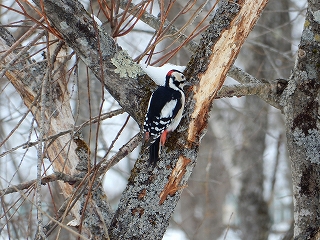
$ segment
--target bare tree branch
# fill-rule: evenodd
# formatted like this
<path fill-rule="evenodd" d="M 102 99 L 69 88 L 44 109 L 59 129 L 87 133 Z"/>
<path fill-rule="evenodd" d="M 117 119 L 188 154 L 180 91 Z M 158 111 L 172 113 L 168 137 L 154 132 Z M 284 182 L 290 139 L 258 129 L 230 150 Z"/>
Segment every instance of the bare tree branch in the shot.
<path fill-rule="evenodd" d="M 225 85 L 221 87 L 216 96 L 216 98 L 235 97 L 233 96 L 238 97 L 251 95 L 262 96 L 280 95 L 284 90 L 287 85 L 287 80 L 282 79 L 278 79 L 276 80 L 271 82 L 259 83 L 247 83 L 236 85 Z"/>
<path fill-rule="evenodd" d="M 38 101 L 43 78 L 46 71 L 46 63 L 35 64 L 31 61 L 28 61 L 27 56 L 20 60 L 19 64 L 16 64 L 6 70 L 5 74 L 20 95 L 25 104 L 31 111 L 37 123 L 41 123 L 41 118 L 39 108 L 39 101 Z M 57 95 L 51 99 L 49 96 L 43 99 L 49 101 L 44 105 L 51 107 L 45 109 L 46 122 L 50 122 L 50 127 L 48 130 L 47 135 L 55 135 L 66 129 L 69 129 L 74 123 L 70 105 L 66 104 L 65 100 L 69 98 L 66 88 L 67 86 L 62 82 L 64 78 L 60 78 L 49 86 L 54 86 L 55 92 Z M 55 171 L 62 172 L 69 174 L 74 174 L 76 166 L 78 162 L 75 152 L 76 145 L 71 140 L 70 134 L 59 137 L 56 141 L 52 142 L 51 146 L 46 149 L 46 153 L 52 161 Z M 8 66 L 4 63 L 10 63 L 18 59 L 15 52 L 12 52 L 5 57 L 5 61 L 1 62 L 2 69 L 4 69 Z M 73 190 L 73 186 L 59 182 L 65 196 L 69 196 Z M 7 44 L 8 41 L 4 41 L 1 37 L 0 42 L 0 49 L 4 50 L 10 50 L 10 48 Z M 76 204 L 73 210 L 73 214 L 77 217 L 80 206 Z M 22 52 L 27 52 L 23 48 Z"/>
<path fill-rule="evenodd" d="M 239 15 L 237 18 L 240 24 L 232 24 L 228 30 L 224 29 L 225 25 L 226 24 L 233 19 L 233 16 L 227 15 L 216 21 L 226 23 L 216 26 L 212 31 L 211 42 L 205 42 L 213 48 L 207 50 L 206 46 L 200 45 L 200 51 L 193 55 L 186 70 L 187 76 L 196 76 L 195 78 L 201 77 L 200 83 L 194 90 L 195 93 L 193 97 L 195 102 L 194 109 L 191 115 L 191 120 L 188 132 L 188 139 L 190 146 L 195 143 L 199 142 L 202 137 L 202 134 L 207 125 L 208 111 L 209 113 L 213 99 L 218 91 L 221 87 L 224 81 L 228 71 L 240 50 L 240 48 L 254 25 L 266 4 L 266 1 L 259 1 L 251 4 L 256 5 L 252 7 L 250 3 L 235 3 L 232 10 L 227 8 L 220 7 L 221 12 L 219 10 L 216 15 L 220 13 L 224 11 L 234 13 L 240 8 Z M 203 44 L 207 39 L 203 38 L 201 43 Z M 215 23 L 214 20 L 211 23 L 213 27 Z M 199 69 L 198 65 L 202 66 L 202 69 Z M 225 2 L 220 5 L 224 6 Z"/>
<path fill-rule="evenodd" d="M 162 161 L 153 169 L 147 167 L 148 163 L 144 161 L 145 155 L 141 156 L 137 161 L 133 170 L 126 189 L 123 194 L 117 211 L 113 219 L 110 230 L 111 237 L 125 239 L 130 239 L 136 236 L 142 237 L 145 239 L 160 239 L 163 235 L 172 212 L 191 173 L 196 161 L 198 148 L 203 132 L 207 126 L 207 117 L 213 98 L 224 80 L 229 67 L 231 66 L 240 48 L 242 42 L 250 31 L 266 3 L 266 1 L 261 1 L 252 5 L 247 2 L 242 5 L 232 2 L 225 2 L 222 4 L 204 35 L 196 55 L 191 59 L 190 63 L 185 72 L 187 76 L 196 84 L 193 88 L 195 95 L 192 101 L 186 104 L 188 114 L 194 114 L 191 118 L 191 128 L 187 131 L 181 129 L 186 123 L 184 122 L 178 131 L 179 133 L 169 139 L 161 157 Z M 231 46 L 233 42 L 240 42 L 232 50 L 232 56 L 220 56 L 216 55 L 215 47 L 219 48 L 224 54 L 229 51 L 223 47 Z M 235 26 L 230 24 L 236 18 L 242 19 L 242 24 Z M 202 111 L 196 111 L 199 106 L 202 106 Z M 242 32 L 241 36 L 232 33 Z M 198 81 L 201 75 L 200 85 L 197 85 Z M 236 41 L 231 37 L 239 37 Z M 207 77 L 203 77 L 206 73 L 210 73 Z M 215 77 L 210 76 L 215 72 Z M 156 208 L 157 214 L 153 213 Z M 198 94 L 203 96 L 198 98 Z M 181 145 L 181 149 L 176 147 Z M 188 140 L 186 134 L 189 134 Z M 164 181 L 161 179 L 169 179 Z M 240 29 L 233 29 L 239 27 Z"/>
<path fill-rule="evenodd" d="M 114 110 L 110 112 L 101 114 L 101 116 L 96 116 L 94 117 L 90 120 L 86 121 L 80 125 L 73 128 L 67 129 L 69 130 L 62 131 L 54 135 L 47 137 L 46 137 L 42 140 L 52 142 L 56 140 L 59 137 L 68 134 L 73 134 L 78 132 L 83 128 L 91 124 L 96 123 L 97 123 L 106 119 L 108 119 L 121 114 L 124 113 L 124 109 L 117 109 L 119 110 Z M 32 142 L 27 142 L 17 146 L 11 149 L 0 154 L 0 158 L 10 153 L 11 153 L 20 148 L 26 148 L 37 145 L 40 141 L 36 141 Z M 0 147 L 2 144 L 1 142 Z"/>
<path fill-rule="evenodd" d="M 100 163 L 98 164 L 100 165 L 98 169 L 99 173 L 96 175 L 99 176 L 105 174 L 108 170 L 126 156 L 130 153 L 138 146 L 141 141 L 142 138 L 141 133 L 138 133 L 132 138 L 124 145 L 118 150 L 118 151 L 110 160 L 106 161 L 106 159 L 102 159 Z"/>
<path fill-rule="evenodd" d="M 73 184 L 81 180 L 82 178 L 72 176 L 67 174 L 57 172 L 41 178 L 41 184 L 44 185 L 48 183 L 53 182 L 59 180 L 66 182 L 70 184 Z M 16 192 L 26 189 L 28 189 L 35 186 L 37 180 L 33 180 L 12 186 L 11 186 L 5 189 L 0 190 L 0 196 L 1 196 Z"/>

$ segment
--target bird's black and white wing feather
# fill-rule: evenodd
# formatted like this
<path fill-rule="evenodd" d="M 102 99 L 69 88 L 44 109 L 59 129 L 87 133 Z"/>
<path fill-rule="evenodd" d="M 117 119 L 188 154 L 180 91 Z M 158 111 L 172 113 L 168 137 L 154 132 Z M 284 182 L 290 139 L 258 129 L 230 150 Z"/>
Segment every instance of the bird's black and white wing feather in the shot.
<path fill-rule="evenodd" d="M 165 144 L 168 133 L 174 131 L 177 127 L 182 117 L 185 101 L 185 95 L 183 91 L 183 86 L 189 85 L 184 76 L 182 72 L 172 69 L 166 75 L 165 82 L 164 86 L 159 86 L 155 92 L 151 95 L 148 106 L 148 110 L 145 119 L 143 130 L 144 134 L 145 146 L 150 146 L 150 155 L 149 162 L 155 164 L 159 160 L 160 150 L 161 150 L 160 146 Z"/>
<path fill-rule="evenodd" d="M 144 126 L 144 132 L 149 134 L 149 139 L 145 139 L 148 146 L 152 144 L 171 123 L 175 117 L 182 106 L 181 97 L 181 92 L 177 91 L 163 87 L 164 86 L 159 86 L 158 88 L 152 95 L 149 102 L 148 109 L 145 119 Z"/>

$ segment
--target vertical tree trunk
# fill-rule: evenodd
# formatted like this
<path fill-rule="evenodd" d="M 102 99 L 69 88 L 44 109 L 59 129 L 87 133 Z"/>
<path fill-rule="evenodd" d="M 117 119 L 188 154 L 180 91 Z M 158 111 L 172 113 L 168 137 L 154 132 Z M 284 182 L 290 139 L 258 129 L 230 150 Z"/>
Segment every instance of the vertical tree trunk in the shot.
<path fill-rule="evenodd" d="M 298 51 L 298 58 L 287 88 L 284 95 L 283 101 L 286 125 L 288 148 L 292 164 L 293 194 L 294 202 L 294 218 L 295 222 L 294 231 L 294 235 L 295 239 L 319 239 L 320 225 L 320 206 L 319 202 L 320 196 L 320 136 L 319 107 L 319 94 L 320 86 L 319 82 L 320 76 L 320 24 L 320 3 L 317 1 L 308 1 L 308 6 L 306 18 L 300 44 Z"/>
<path fill-rule="evenodd" d="M 258 240 L 268 239 L 268 234 L 270 225 L 270 221 L 268 213 L 268 207 L 263 195 L 264 191 L 263 182 L 264 182 L 263 165 L 263 155 L 265 148 L 265 140 L 267 124 L 268 106 L 260 100 L 253 97 L 246 97 L 245 105 L 249 111 L 245 113 L 243 118 L 244 122 L 244 127 L 242 132 L 243 144 L 238 154 L 235 155 L 237 163 L 239 162 L 242 170 L 241 179 L 241 185 L 242 183 L 239 199 L 239 212 L 240 220 L 241 238 L 247 240 Z M 248 120 L 248 115 L 251 118 Z"/>
<path fill-rule="evenodd" d="M 242 132 L 243 140 L 243 145 L 236 157 L 235 161 L 240 163 L 241 168 L 243 172 L 241 176 L 241 189 L 239 199 L 239 205 L 240 227 L 242 234 L 242 239 L 249 240 L 258 240 L 268 239 L 269 231 L 271 223 L 268 211 L 268 206 L 264 196 L 264 153 L 266 145 L 266 134 L 268 126 L 268 113 L 269 105 L 256 97 L 248 96 L 245 100 L 244 108 L 248 110 L 242 116 L 244 128 Z M 276 10 L 283 10 L 283 14 L 278 14 L 276 18 L 268 12 L 264 13 L 259 20 L 258 24 L 252 33 L 254 43 L 244 47 L 242 54 L 246 57 L 240 58 L 244 63 L 246 72 L 247 71 L 260 79 L 275 79 L 278 77 L 289 77 L 288 69 L 283 68 L 287 60 L 280 55 L 258 46 L 255 46 L 255 42 L 264 44 L 271 47 L 279 49 L 279 51 L 287 52 L 291 48 L 290 43 L 283 40 L 291 32 L 290 26 L 278 28 L 281 24 L 289 22 L 289 14 L 285 12 L 288 8 L 288 1 L 278 1 L 272 0 L 267 6 L 266 10 L 272 12 Z M 279 70 L 276 72 L 274 68 L 276 60 L 278 61 Z M 270 30 L 266 34 L 266 28 Z M 278 76 L 279 72 L 283 76 Z"/>
<path fill-rule="evenodd" d="M 188 191 L 185 191 L 180 201 L 181 205 L 181 210 L 182 220 L 181 224 L 189 239 L 199 240 L 206 239 L 218 239 L 221 235 L 224 229 L 224 221 L 223 208 L 226 195 L 230 189 L 230 177 L 223 161 L 225 159 L 221 155 L 221 151 L 225 146 L 219 141 L 211 128 L 209 127 L 200 147 L 198 161 L 188 184 Z"/>

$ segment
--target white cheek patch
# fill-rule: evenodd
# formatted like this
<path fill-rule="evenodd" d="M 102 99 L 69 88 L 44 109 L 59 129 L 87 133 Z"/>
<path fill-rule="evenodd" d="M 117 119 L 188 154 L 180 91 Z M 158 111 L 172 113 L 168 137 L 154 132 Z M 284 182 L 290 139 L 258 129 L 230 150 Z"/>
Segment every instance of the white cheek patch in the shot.
<path fill-rule="evenodd" d="M 173 113 L 173 111 L 177 103 L 177 100 L 172 100 L 165 104 L 165 105 L 162 109 L 160 115 L 160 119 L 163 118 L 168 118 L 172 117 Z"/>

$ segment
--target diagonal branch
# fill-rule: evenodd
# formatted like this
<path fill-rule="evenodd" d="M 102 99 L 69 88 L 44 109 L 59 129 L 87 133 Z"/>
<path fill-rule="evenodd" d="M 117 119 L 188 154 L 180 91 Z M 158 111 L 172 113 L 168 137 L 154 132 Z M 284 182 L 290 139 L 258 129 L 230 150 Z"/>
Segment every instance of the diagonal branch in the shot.
<path fill-rule="evenodd" d="M 137 161 L 131 175 L 126 189 L 123 193 L 119 206 L 111 223 L 110 236 L 117 239 L 130 239 L 134 238 L 153 239 L 161 239 L 168 224 L 172 213 L 181 195 L 182 191 L 186 186 L 189 177 L 196 162 L 200 141 L 207 127 L 207 119 L 211 105 L 216 93 L 223 83 L 227 73 L 238 53 L 242 44 L 254 25 L 266 3 L 265 0 L 258 1 L 239 1 L 239 3 L 228 1 L 223 1 L 208 29 L 204 34 L 198 49 L 190 61 L 185 72 L 195 85 L 189 94 L 192 99 L 186 103 L 187 114 L 191 115 L 189 131 L 181 128 L 187 124 L 185 118 L 179 130 L 168 141 L 161 156 L 161 160 L 155 168 L 148 168 L 143 154 Z"/>
<path fill-rule="evenodd" d="M 260 92 L 266 90 L 264 89 L 269 89 L 269 85 L 263 83 L 259 84 L 254 83 L 250 84 L 242 84 L 222 86 L 218 92 L 215 98 L 217 99 L 221 98 L 232 97 L 239 97 L 251 95 L 258 95 Z"/>
<path fill-rule="evenodd" d="M 44 185 L 48 183 L 53 182 L 59 180 L 73 184 L 81 180 L 81 178 L 76 177 L 66 174 L 57 172 L 41 178 L 41 184 Z M 6 195 L 12 193 L 17 192 L 21 190 L 27 189 L 35 185 L 37 181 L 38 180 L 32 180 L 12 186 L 9 187 L 5 189 L 0 190 L 0 196 Z"/>
<path fill-rule="evenodd" d="M 102 30 L 85 10 L 79 1 L 68 0 L 64 1 L 60 0 L 33 0 L 40 9 L 44 9 L 46 15 L 54 27 L 62 36 L 66 42 L 92 71 L 99 81 L 103 83 L 105 87 L 114 98 L 124 109 L 127 112 L 140 124 L 143 120 L 145 111 L 141 111 L 141 107 L 146 108 L 150 94 L 145 94 L 156 86 L 151 79 L 146 76 L 140 66 L 133 61 L 126 51 L 116 44 L 113 39 Z"/>
<path fill-rule="evenodd" d="M 257 0 L 255 1 L 242 1 L 231 3 L 222 2 L 222 7 L 217 10 L 217 14 L 225 15 L 220 19 L 212 19 L 211 25 L 207 31 L 210 31 L 209 36 L 213 35 L 209 43 L 208 36 L 202 39 L 199 47 L 200 51 L 193 55 L 186 70 L 187 75 L 195 76 L 192 80 L 197 81 L 201 80 L 194 90 L 194 109 L 191 115 L 191 121 L 189 126 L 188 135 L 189 147 L 195 143 L 198 144 L 207 126 L 208 115 L 212 102 L 223 83 L 229 70 L 236 58 L 245 40 L 251 31 L 267 2 L 266 0 Z M 225 13 L 230 13 L 236 14 L 230 16 Z M 209 49 L 206 45 L 213 46 Z M 218 24 L 213 23 L 218 22 Z"/>
<path fill-rule="evenodd" d="M 47 70 L 47 63 L 33 63 L 33 61 L 29 61 L 27 56 L 20 60 L 19 64 L 15 64 L 4 72 L 4 73 L 21 97 L 24 103 L 32 113 L 38 124 L 42 121 L 47 122 L 51 126 L 46 130 L 45 136 L 53 136 L 74 126 L 74 121 L 70 105 L 68 101 L 69 97 L 67 87 L 63 77 L 57 77 L 56 81 L 51 82 L 49 87 L 55 89 L 52 93 L 49 88 L 42 88 L 45 93 L 41 94 L 41 105 L 46 107 L 41 109 L 39 98 L 42 84 L 43 84 L 44 74 Z M 77 146 L 72 140 L 71 134 L 64 134 L 54 141 L 45 149 L 45 153 L 51 161 L 55 171 L 72 175 L 76 173 L 76 167 L 78 163 L 78 158 L 75 152 Z M 13 63 L 17 58 L 17 53 L 11 52 L 5 55 L 4 60 L 0 64 L 0 69 L 5 69 L 7 65 L 4 63 Z M 69 197 L 72 193 L 74 188 L 70 185 L 59 181 L 64 196 Z M 4 39 L 0 37 L 0 49 L 3 51 L 10 51 L 10 47 Z M 72 210 L 72 212 L 76 218 L 79 217 L 80 207 L 78 202 Z M 23 48 L 21 51 L 26 52 Z M 38 142 L 41 142 L 41 138 Z"/>

